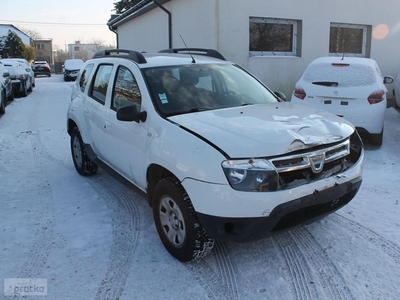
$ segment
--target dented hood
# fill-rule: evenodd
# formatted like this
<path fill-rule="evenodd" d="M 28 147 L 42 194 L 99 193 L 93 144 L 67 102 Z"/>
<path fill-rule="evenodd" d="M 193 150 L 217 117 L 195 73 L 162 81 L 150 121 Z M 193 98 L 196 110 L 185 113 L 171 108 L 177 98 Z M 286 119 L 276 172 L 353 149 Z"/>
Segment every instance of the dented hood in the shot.
<path fill-rule="evenodd" d="M 354 131 L 354 126 L 349 122 L 324 111 L 290 103 L 270 103 L 214 110 L 195 113 L 190 113 L 169 117 L 168 119 L 180 125 L 201 136 L 225 152 L 230 158 L 262 157 L 280 155 L 298 150 L 305 149 L 319 145 L 327 144 L 339 141 L 351 135 Z"/>

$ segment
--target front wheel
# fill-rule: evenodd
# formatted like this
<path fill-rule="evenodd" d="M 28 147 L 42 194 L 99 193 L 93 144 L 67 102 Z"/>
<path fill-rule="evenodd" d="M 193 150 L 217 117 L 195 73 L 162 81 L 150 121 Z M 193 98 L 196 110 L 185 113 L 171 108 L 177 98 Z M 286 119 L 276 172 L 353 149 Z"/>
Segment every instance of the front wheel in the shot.
<path fill-rule="evenodd" d="M 71 135 L 71 152 L 75 168 L 79 174 L 85 176 L 94 174 L 98 171 L 98 166 L 92 161 L 91 161 L 87 155 L 84 144 L 81 137 L 79 130 L 76 128 L 74 128 Z"/>
<path fill-rule="evenodd" d="M 157 230 L 161 240 L 164 246 L 171 255 L 180 261 L 185 262 L 193 260 L 197 260 L 207 255 L 212 249 L 214 245 L 214 240 L 209 237 L 197 218 L 194 208 L 189 197 L 183 187 L 178 180 L 171 178 L 165 178 L 158 183 L 154 191 L 153 204 L 153 215 Z"/>

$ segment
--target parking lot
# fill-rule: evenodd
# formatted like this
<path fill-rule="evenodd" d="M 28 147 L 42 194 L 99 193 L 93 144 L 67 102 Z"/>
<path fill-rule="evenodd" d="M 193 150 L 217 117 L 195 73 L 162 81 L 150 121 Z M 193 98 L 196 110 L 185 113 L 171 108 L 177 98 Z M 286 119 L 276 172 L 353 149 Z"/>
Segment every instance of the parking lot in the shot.
<path fill-rule="evenodd" d="M 27 97 L 16 97 L 6 108 L 6 114 L 0 117 L 0 249 L 0 279 L 13 278 L 45 278 L 47 283 L 45 299 L 328 299 L 399 299 L 398 287 L 400 275 L 400 170 L 400 112 L 391 107 L 386 108 L 383 144 L 380 148 L 366 143 L 364 180 L 358 195 L 344 208 L 316 223 L 251 243 L 231 243 L 217 242 L 214 251 L 199 262 L 181 263 L 167 253 L 158 237 L 153 221 L 152 212 L 143 195 L 117 181 L 101 170 L 93 177 L 82 177 L 75 172 L 70 152 L 69 136 L 66 130 L 66 114 L 70 99 L 71 82 L 64 82 L 62 75 L 36 78 L 36 86 Z"/>

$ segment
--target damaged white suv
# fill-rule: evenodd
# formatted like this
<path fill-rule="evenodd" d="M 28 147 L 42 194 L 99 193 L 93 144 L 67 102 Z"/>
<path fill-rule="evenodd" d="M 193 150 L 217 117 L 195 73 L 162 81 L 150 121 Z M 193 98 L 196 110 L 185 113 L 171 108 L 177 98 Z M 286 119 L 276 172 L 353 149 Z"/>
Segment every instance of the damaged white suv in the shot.
<path fill-rule="evenodd" d="M 355 196 L 361 184 L 364 155 L 363 144 L 353 125 L 345 120 L 323 111 L 285 102 L 253 76 L 235 64 L 228 61 L 217 51 L 200 49 L 169 49 L 153 54 L 124 50 L 107 50 L 96 53 L 93 58 L 84 64 L 73 87 L 72 97 L 67 116 L 68 131 L 71 137 L 71 148 L 74 165 L 80 175 L 90 175 L 96 173 L 98 166 L 129 181 L 147 194 L 158 233 L 166 249 L 176 258 L 182 261 L 198 259 L 210 252 L 215 240 L 245 241 L 263 238 L 269 234 L 314 221 L 344 206 Z"/>

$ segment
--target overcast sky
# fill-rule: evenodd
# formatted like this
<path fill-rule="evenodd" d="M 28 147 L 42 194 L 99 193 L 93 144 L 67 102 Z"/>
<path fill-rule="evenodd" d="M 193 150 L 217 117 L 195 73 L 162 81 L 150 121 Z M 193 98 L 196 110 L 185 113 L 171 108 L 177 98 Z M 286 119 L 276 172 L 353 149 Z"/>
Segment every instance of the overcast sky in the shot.
<path fill-rule="evenodd" d="M 78 40 L 88 43 L 95 40 L 100 40 L 107 44 L 116 45 L 116 37 L 114 33 L 109 30 L 106 24 L 110 18 L 111 14 L 115 13 L 113 4 L 115 0 L 69 0 L 65 1 L 45 0 L 33 0 L 29 1 L 25 0 L 0 0 L 0 24 L 11 24 L 22 30 L 25 29 L 35 30 L 40 34 L 42 38 L 53 38 L 53 49 L 65 49 L 66 44 L 71 44 Z"/>

